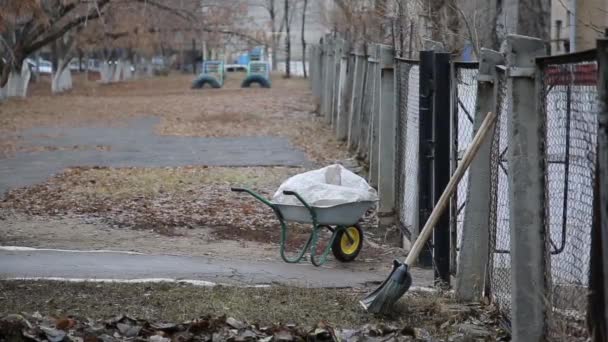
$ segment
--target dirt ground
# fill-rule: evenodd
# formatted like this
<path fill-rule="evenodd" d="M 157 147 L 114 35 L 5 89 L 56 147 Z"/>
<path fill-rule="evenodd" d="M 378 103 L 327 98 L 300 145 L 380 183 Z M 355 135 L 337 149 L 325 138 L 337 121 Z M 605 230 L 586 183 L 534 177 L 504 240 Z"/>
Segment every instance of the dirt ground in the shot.
<path fill-rule="evenodd" d="M 279 224 L 271 210 L 250 197 L 231 193 L 228 188 L 235 185 L 250 187 L 269 198 L 282 181 L 305 169 L 284 167 L 226 168 L 193 166 L 168 168 L 128 168 L 72 167 L 42 183 L 8 191 L 0 205 L 0 244 L 67 249 L 101 249 L 184 255 L 212 255 L 216 257 L 250 256 L 259 259 L 278 259 L 277 250 L 280 234 Z M 50 94 L 48 80 L 43 79 L 32 85 L 28 99 L 13 99 L 0 105 L 0 149 L 7 155 L 16 152 L 46 151 L 46 146 L 21 146 L 20 130 L 40 126 L 96 126 L 121 125 L 134 116 L 156 115 L 162 119 L 156 128 L 157 134 L 213 137 L 234 136 L 276 135 L 286 137 L 319 165 L 346 159 L 348 154 L 343 144 L 335 140 L 331 131 L 313 112 L 315 106 L 305 80 L 274 78 L 272 89 L 240 89 L 237 75 L 230 75 L 224 89 L 190 90 L 191 75 L 174 75 L 108 85 L 85 81 L 83 75 L 76 75 L 74 90 L 56 97 Z M 401 252 L 381 247 L 383 235 L 369 229 L 375 214 L 371 212 L 363 222 L 366 233 L 366 242 L 360 259 L 382 262 Z M 292 251 L 304 244 L 310 231 L 309 227 L 292 225 L 288 237 L 288 246 Z"/>

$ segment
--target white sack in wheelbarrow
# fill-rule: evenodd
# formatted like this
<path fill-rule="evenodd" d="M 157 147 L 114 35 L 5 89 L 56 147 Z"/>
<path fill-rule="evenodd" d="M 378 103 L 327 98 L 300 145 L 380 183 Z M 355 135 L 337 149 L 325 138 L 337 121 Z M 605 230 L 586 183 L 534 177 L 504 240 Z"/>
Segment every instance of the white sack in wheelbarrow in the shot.
<path fill-rule="evenodd" d="M 307 172 L 293 176 L 284 182 L 279 188 L 273 197 L 272 201 L 277 204 L 296 205 L 302 205 L 295 196 L 288 195 L 284 195 L 283 191 L 287 190 L 296 192 L 310 205 L 316 207 L 330 207 L 342 204 L 369 201 L 378 201 L 377 191 L 369 185 L 364 178 L 357 175 L 338 164 L 335 164 L 324 168 Z"/>

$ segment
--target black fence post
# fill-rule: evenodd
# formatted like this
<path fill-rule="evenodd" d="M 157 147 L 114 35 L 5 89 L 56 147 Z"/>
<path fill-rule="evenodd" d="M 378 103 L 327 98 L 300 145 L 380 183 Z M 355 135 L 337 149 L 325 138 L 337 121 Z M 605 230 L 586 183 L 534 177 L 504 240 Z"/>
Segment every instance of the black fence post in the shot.
<path fill-rule="evenodd" d="M 589 306 L 588 311 L 588 326 L 590 330 L 592 341 L 605 341 L 608 337 L 608 292 L 606 288 L 608 284 L 608 154 L 608 39 L 599 39 L 597 43 L 598 79 L 598 100 L 600 108 L 598 120 L 598 137 L 595 190 L 594 195 L 594 217 L 592 231 L 591 261 Z"/>
<path fill-rule="evenodd" d="M 418 198 L 419 204 L 419 224 L 421 228 L 427 220 L 433 208 L 432 177 L 433 137 L 433 85 L 434 51 L 420 51 L 419 78 L 419 178 L 419 194 Z M 418 261 L 419 265 L 425 267 L 432 267 L 433 263 L 431 245 L 432 244 L 428 243 L 420 254 Z"/>
<path fill-rule="evenodd" d="M 434 205 L 440 197 L 448 184 L 451 176 L 450 163 L 450 125 L 450 53 L 435 53 L 434 57 L 433 84 L 434 88 L 433 105 L 433 150 L 432 168 L 433 184 L 432 188 Z M 450 285 L 450 213 L 446 210 L 433 230 L 433 254 L 435 274 L 435 279 L 446 285 Z"/>

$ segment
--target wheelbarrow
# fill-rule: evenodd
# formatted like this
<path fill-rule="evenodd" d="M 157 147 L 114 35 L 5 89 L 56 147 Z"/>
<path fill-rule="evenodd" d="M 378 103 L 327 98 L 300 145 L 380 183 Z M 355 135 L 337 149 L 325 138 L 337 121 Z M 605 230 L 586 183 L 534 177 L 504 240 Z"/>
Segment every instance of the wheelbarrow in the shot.
<path fill-rule="evenodd" d="M 299 263 L 305 256 L 306 252 L 310 249 L 310 261 L 315 266 L 321 266 L 326 262 L 330 249 L 336 259 L 342 262 L 349 262 L 354 260 L 358 255 L 362 247 L 363 237 L 363 231 L 357 223 L 367 210 L 374 205 L 375 201 L 368 201 L 349 203 L 328 207 L 314 207 L 310 205 L 295 191 L 284 191 L 283 194 L 296 197 L 304 206 L 273 203 L 254 191 L 243 188 L 231 188 L 235 192 L 244 192 L 249 194 L 272 209 L 281 225 L 280 250 L 281 258 L 288 263 Z M 289 258 L 285 253 L 285 247 L 287 239 L 287 222 L 312 224 L 312 231 L 307 241 L 301 250 L 297 252 L 295 257 Z M 329 242 L 321 253 L 317 251 L 320 230 L 328 229 L 332 234 Z"/>

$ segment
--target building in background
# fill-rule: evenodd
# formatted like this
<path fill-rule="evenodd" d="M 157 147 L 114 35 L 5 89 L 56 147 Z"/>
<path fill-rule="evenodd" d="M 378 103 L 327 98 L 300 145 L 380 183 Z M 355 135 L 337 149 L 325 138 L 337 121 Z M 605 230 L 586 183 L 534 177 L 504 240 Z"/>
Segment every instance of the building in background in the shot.
<path fill-rule="evenodd" d="M 551 27 L 551 53 L 554 54 L 566 53 L 570 51 L 580 51 L 595 48 L 596 39 L 605 36 L 608 25 L 608 1 L 604 0 L 552 0 Z"/>
<path fill-rule="evenodd" d="M 279 69 L 284 68 L 285 54 L 285 28 L 282 22 L 284 15 L 284 0 L 249 0 L 248 3 L 248 12 L 249 22 L 246 24 L 264 32 L 268 44 L 267 49 L 272 50 L 272 36 L 277 34 L 280 38 L 278 41 L 276 55 L 277 61 L 271 61 L 278 64 Z M 333 9 L 333 0 L 308 0 L 304 37 L 308 45 L 314 44 L 318 43 L 322 36 L 330 31 L 326 24 L 326 14 Z M 290 26 L 292 70 L 297 74 L 301 65 L 298 67 L 297 63 L 301 63 L 303 57 L 301 33 L 302 25 L 303 0 L 290 0 Z M 269 5 L 271 1 L 275 2 L 275 30 L 278 32 L 272 32 L 272 23 L 269 11 Z"/>

